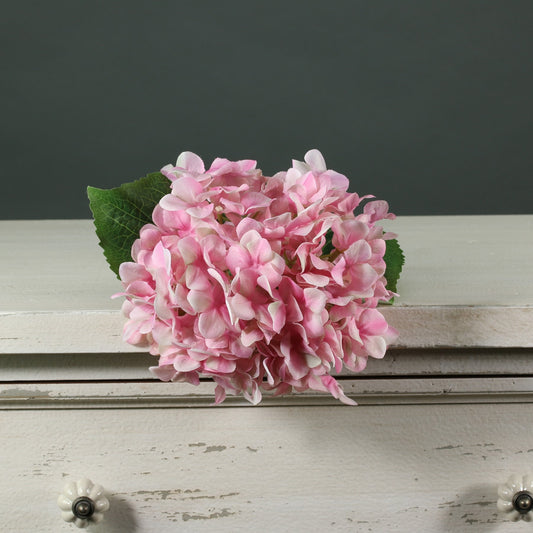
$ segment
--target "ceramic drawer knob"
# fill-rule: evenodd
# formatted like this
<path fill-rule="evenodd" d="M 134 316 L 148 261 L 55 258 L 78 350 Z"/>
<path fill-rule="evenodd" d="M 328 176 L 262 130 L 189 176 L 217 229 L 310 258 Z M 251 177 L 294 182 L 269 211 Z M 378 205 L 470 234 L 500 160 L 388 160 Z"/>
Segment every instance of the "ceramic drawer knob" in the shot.
<path fill-rule="evenodd" d="M 104 517 L 103 513 L 109 509 L 109 500 L 105 497 L 102 485 L 95 484 L 87 478 L 83 478 L 76 482 L 70 482 L 66 484 L 58 498 L 58 505 L 62 511 L 61 515 L 64 521 L 73 523 L 79 528 L 86 528 L 92 523 L 100 523 Z"/>
<path fill-rule="evenodd" d="M 497 502 L 498 510 L 507 513 L 509 518 L 515 521 L 521 518 L 527 521 L 531 521 L 533 513 L 530 512 L 533 508 L 533 477 L 530 475 L 520 475 L 514 474 L 509 478 L 505 484 L 500 485 L 498 492 L 499 498 Z"/>

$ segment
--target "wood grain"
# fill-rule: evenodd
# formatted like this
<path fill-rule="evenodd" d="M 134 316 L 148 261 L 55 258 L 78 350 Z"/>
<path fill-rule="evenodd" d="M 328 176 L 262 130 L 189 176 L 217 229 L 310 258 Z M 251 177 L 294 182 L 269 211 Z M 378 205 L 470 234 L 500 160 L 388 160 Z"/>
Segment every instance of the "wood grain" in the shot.
<path fill-rule="evenodd" d="M 268 531 L 274 533 L 320 531 L 368 533 L 524 532 L 531 529 L 528 523 L 509 524 L 496 510 L 497 488 L 512 473 L 528 473 L 532 456 L 533 350 L 533 216 L 402 217 L 386 226 L 399 234 L 407 259 L 396 304 L 382 309 L 401 337 L 384 361 L 371 361 L 364 375 L 340 377 L 347 394 L 359 401 L 360 407 L 346 407 L 326 395 L 307 393 L 266 399 L 260 408 L 252 407 L 240 398 L 231 398 L 221 407 L 212 407 L 214 383 L 204 380 L 198 389 L 187 384 L 154 382 L 146 369 L 156 359 L 122 342 L 120 302 L 109 297 L 122 288 L 106 265 L 90 221 L 0 221 L 0 286 L 0 434 L 1 454 L 0 499 L 2 529 L 10 533 L 73 531 L 61 519 L 55 501 L 65 481 L 87 476 L 106 487 L 112 506 L 102 525 L 91 529 L 96 533 L 132 533 Z"/>
<path fill-rule="evenodd" d="M 407 258 L 398 289 L 400 295 L 394 306 L 385 306 L 382 311 L 400 332 L 397 347 L 532 347 L 533 341 L 533 215 L 510 216 L 400 217 L 394 221 L 387 221 L 387 227 L 398 233 Z M 29 353 L 115 353 L 136 351 L 121 341 L 123 319 L 120 313 L 120 299 L 112 300 L 111 295 L 120 291 L 122 287 L 107 266 L 90 221 L 0 221 L 0 282 L 3 292 L 0 302 L 0 354 Z"/>
<path fill-rule="evenodd" d="M 72 531 L 72 526 L 62 523 L 55 500 L 65 481 L 87 476 L 105 486 L 112 506 L 102 525 L 90 530 L 102 533 L 238 532 L 253 531 L 279 533 L 318 531 L 369 533 L 448 533 L 453 532 L 502 533 L 531 531 L 531 523 L 509 523 L 496 511 L 497 487 L 514 471 L 521 472 L 531 465 L 533 411 L 529 409 L 516 418 L 516 405 L 485 405 L 383 406 L 352 408 L 322 407 L 275 407 L 259 409 L 152 409 L 5 411 L 0 419 L 3 447 L 0 487 L 3 529 L 11 533 Z"/>

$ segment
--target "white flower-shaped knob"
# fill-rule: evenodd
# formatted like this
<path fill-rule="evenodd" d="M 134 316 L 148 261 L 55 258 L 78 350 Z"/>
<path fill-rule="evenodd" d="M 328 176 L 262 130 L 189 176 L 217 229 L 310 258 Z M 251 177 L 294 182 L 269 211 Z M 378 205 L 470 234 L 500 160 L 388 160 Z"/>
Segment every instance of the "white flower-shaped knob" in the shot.
<path fill-rule="evenodd" d="M 87 478 L 83 478 L 75 482 L 70 482 L 65 485 L 62 492 L 59 496 L 57 501 L 59 506 L 62 511 L 61 516 L 67 522 L 72 522 L 79 528 L 86 528 L 92 523 L 97 523 L 102 521 L 103 517 L 103 513 L 109 509 L 109 500 L 105 497 L 103 486 L 95 484 Z"/>
<path fill-rule="evenodd" d="M 532 521 L 532 513 L 529 512 L 533 509 L 533 477 L 530 475 L 519 475 L 515 474 L 510 476 L 506 483 L 499 486 L 498 492 L 499 498 L 497 502 L 498 510 L 507 513 L 509 518 L 514 521 L 518 520 L 521 518 L 527 521 Z"/>

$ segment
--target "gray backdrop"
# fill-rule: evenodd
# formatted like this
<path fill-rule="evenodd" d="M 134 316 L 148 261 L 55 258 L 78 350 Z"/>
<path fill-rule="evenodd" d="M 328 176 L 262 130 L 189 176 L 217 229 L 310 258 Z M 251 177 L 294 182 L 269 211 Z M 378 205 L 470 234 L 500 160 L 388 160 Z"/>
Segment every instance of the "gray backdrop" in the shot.
<path fill-rule="evenodd" d="M 3 186 L 0 198 L 0 218 L 88 218 L 86 186 L 113 187 L 174 162 L 180 150 L 193 150 L 209 162 L 215 157 L 255 159 L 266 174 L 284 169 L 311 148 L 320 148 L 329 167 L 349 175 L 352 190 L 386 199 L 399 215 L 531 213 L 531 190 L 533 6 L 532 0 L 384 1 L 325 0 L 213 1 L 70 0 L 18 1 L 4 5 L 1 26 L 2 74 L 2 149 Z"/>

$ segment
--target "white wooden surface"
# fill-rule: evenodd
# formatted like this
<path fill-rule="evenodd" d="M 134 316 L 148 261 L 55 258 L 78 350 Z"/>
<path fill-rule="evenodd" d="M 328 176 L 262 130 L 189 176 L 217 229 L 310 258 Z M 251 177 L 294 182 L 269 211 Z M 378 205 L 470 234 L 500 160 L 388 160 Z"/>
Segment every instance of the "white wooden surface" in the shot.
<path fill-rule="evenodd" d="M 83 382 L 8 383 L 0 385 L 0 409 L 34 410 L 39 409 L 70 409 L 159 407 L 182 408 L 209 408 L 219 410 L 235 405 L 253 409 L 250 403 L 239 396 L 229 396 L 222 406 L 214 406 L 214 382 L 206 381 L 197 386 L 179 383 L 143 382 Z M 434 377 L 425 379 L 393 377 L 386 379 L 341 379 L 344 392 L 362 405 L 381 405 L 457 403 L 511 403 L 528 404 L 533 403 L 533 377 Z M 260 406 L 255 408 L 274 406 L 316 406 L 333 405 L 346 408 L 328 394 L 307 391 L 275 397 L 265 394 Z"/>
<path fill-rule="evenodd" d="M 122 288 L 105 263 L 90 221 L 0 222 L 0 450 L 0 530 L 11 533 L 75 531 L 61 521 L 55 500 L 65 481 L 87 476 L 107 487 L 112 507 L 103 524 L 91 530 L 102 533 L 235 532 L 245 531 L 306 533 L 310 531 L 437 533 L 507 533 L 530 531 L 531 523 L 508 523 L 496 510 L 496 487 L 512 473 L 533 471 L 533 268 L 533 216 L 490 217 L 401 217 L 387 226 L 398 233 L 407 258 L 395 306 L 382 308 L 402 337 L 383 361 L 370 361 L 365 374 L 341 377 L 345 390 L 361 404 L 357 408 L 346 407 L 324 395 L 308 394 L 266 399 L 262 407 L 252 407 L 240 399 L 230 398 L 225 405 L 213 408 L 213 384 L 207 381 L 198 386 L 153 381 L 146 368 L 156 360 L 121 341 L 120 301 L 109 297 Z"/>
<path fill-rule="evenodd" d="M 414 376 L 420 377 L 437 376 L 455 377 L 464 375 L 487 376 L 512 376 L 533 374 L 533 349 L 451 349 L 421 350 L 405 349 L 390 349 L 383 360 L 370 359 L 364 373 L 358 375 L 367 377 Z M 155 364 L 157 358 L 146 353 L 138 353 L 94 354 L 73 353 L 65 354 L 5 354 L 0 356 L 0 375 L 3 382 L 24 382 L 68 380 L 73 381 L 108 380 L 135 381 L 153 379 L 148 367 Z M 342 376 L 349 376 L 350 372 L 342 372 Z"/>
<path fill-rule="evenodd" d="M 497 487 L 513 471 L 521 471 L 533 458 L 533 410 L 528 408 L 517 417 L 518 405 L 451 405 L 342 408 L 326 407 L 192 409 L 44 410 L 36 417 L 33 411 L 5 411 L 0 419 L 2 442 L 2 475 L 0 479 L 2 530 L 11 533 L 75 531 L 61 522 L 55 500 L 65 481 L 87 475 L 105 486 L 112 506 L 103 524 L 92 531 L 104 533 L 237 532 L 267 532 L 446 533 L 517 533 L 531 530 L 531 524 L 506 522 L 496 511 Z"/>
<path fill-rule="evenodd" d="M 401 334 L 397 347 L 533 347 L 533 215 L 508 216 L 402 217 L 387 223 L 388 229 L 397 232 L 407 258 L 398 289 L 400 295 L 394 306 L 384 308 L 384 313 Z M 122 342 L 120 334 L 123 320 L 119 312 L 120 300 L 111 300 L 109 296 L 121 290 L 120 284 L 107 266 L 90 221 L 0 221 L 0 282 L 3 292 L 0 302 L 0 353 L 105 353 L 130 352 L 136 350 Z"/>

